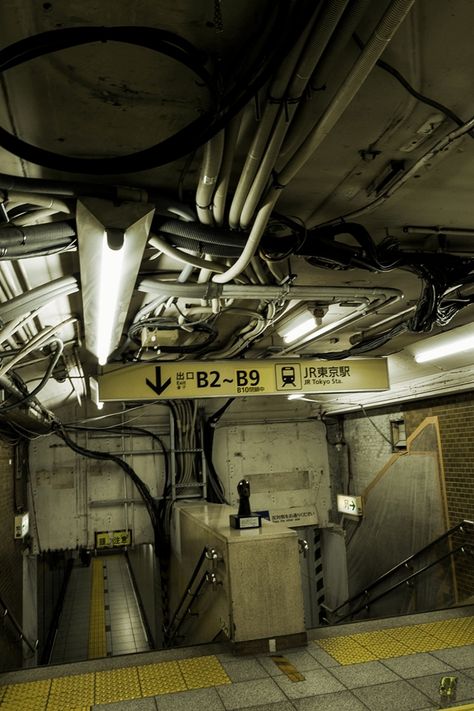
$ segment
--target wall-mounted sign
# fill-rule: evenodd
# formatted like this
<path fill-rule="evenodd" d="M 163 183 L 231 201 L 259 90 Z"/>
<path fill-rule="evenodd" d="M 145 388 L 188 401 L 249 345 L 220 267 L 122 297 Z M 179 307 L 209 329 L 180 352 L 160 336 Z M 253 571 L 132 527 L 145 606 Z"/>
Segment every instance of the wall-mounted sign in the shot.
<path fill-rule="evenodd" d="M 389 388 L 388 373 L 386 358 L 374 359 L 346 360 L 337 361 L 305 360 L 210 361 L 197 362 L 193 361 L 163 362 L 159 365 L 149 364 L 107 366 L 98 377 L 100 401 L 147 400 L 189 398 L 230 397 L 279 394 L 352 392 L 385 390 Z"/>
<path fill-rule="evenodd" d="M 29 515 L 27 512 L 15 516 L 14 529 L 14 539 L 21 539 L 25 537 L 29 531 Z"/>
<path fill-rule="evenodd" d="M 350 515 L 362 516 L 363 512 L 362 496 L 353 496 L 342 494 L 337 494 L 337 508 L 338 512 Z"/>
<path fill-rule="evenodd" d="M 290 507 L 286 509 L 273 509 L 269 512 L 270 516 L 270 520 L 274 523 L 283 523 L 289 527 L 294 526 L 316 525 L 318 523 L 316 509 L 314 506 L 300 506 L 298 507 Z"/>
<path fill-rule="evenodd" d="M 130 546 L 132 543 L 132 533 L 131 528 L 127 530 L 111 531 L 103 531 L 95 532 L 95 549 L 112 548 Z"/>

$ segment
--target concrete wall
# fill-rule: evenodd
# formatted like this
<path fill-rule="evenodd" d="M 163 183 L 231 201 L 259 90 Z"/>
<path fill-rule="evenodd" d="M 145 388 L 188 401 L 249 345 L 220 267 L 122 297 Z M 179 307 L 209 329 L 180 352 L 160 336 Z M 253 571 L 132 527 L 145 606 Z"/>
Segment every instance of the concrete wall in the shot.
<path fill-rule="evenodd" d="M 14 451 L 10 445 L 0 442 L 0 596 L 21 625 L 22 616 L 22 541 L 14 541 L 14 517 L 15 513 L 14 490 Z M 22 660 L 22 645 L 12 633 L 13 628 L 9 622 L 5 621 L 0 626 L 0 671 L 20 667 Z"/>

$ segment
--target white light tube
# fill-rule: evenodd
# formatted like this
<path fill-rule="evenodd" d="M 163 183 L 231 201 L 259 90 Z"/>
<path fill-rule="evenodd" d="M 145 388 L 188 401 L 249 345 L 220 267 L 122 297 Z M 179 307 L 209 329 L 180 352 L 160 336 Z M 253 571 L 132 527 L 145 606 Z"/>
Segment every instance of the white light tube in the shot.
<path fill-rule="evenodd" d="M 288 331 L 286 333 L 283 337 L 284 342 L 289 344 L 295 341 L 299 338 L 305 335 L 316 328 L 316 320 L 314 316 L 310 316 Z"/>
<path fill-rule="evenodd" d="M 124 246 L 118 250 L 114 250 L 109 247 L 106 233 L 104 231 L 101 254 L 100 281 L 97 320 L 97 354 L 99 365 L 105 365 L 110 352 L 114 328 L 116 321 L 116 313 L 119 303 L 118 299 L 123 267 Z"/>
<path fill-rule="evenodd" d="M 433 347 L 415 354 L 415 361 L 418 363 L 422 363 L 438 359 L 452 355 L 456 355 L 462 352 L 474 349 L 474 336 L 471 336 L 452 340 L 449 344 Z"/>

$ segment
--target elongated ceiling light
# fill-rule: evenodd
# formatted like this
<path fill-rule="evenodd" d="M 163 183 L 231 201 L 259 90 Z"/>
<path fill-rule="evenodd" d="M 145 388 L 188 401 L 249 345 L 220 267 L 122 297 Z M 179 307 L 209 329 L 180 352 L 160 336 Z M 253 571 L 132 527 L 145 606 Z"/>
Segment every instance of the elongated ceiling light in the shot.
<path fill-rule="evenodd" d="M 285 343 L 290 344 L 315 329 L 317 325 L 315 316 L 307 309 L 305 310 L 286 323 L 283 327 L 278 329 L 278 333 L 281 335 Z"/>
<path fill-rule="evenodd" d="M 467 336 L 463 337 L 454 338 L 448 342 L 443 344 L 422 350 L 415 354 L 415 361 L 418 363 L 423 363 L 453 355 L 457 355 L 459 353 L 474 349 L 474 336 Z"/>
<path fill-rule="evenodd" d="M 123 203 L 118 205 L 105 200 L 94 198 L 85 198 L 77 203 L 77 220 L 82 294 L 86 348 L 97 357 L 99 365 L 104 365 L 110 355 L 119 343 L 133 291 L 151 226 L 154 210 L 150 205 L 138 203 Z"/>

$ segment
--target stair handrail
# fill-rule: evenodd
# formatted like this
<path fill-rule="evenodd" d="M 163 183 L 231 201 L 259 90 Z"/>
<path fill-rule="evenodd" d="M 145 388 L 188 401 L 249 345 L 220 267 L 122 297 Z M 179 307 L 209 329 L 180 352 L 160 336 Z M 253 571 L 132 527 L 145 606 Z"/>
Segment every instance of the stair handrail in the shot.
<path fill-rule="evenodd" d="M 206 571 L 202 576 L 193 594 L 189 594 L 191 598 L 184 612 L 181 617 L 173 617 L 177 621 L 177 625 L 173 630 L 171 626 L 168 627 L 168 636 L 167 641 L 168 645 L 171 644 L 176 637 L 182 625 L 187 617 L 191 612 L 192 607 L 195 601 L 199 595 L 203 586 L 208 580 L 208 575 Z"/>
<path fill-rule="evenodd" d="M 5 602 L 0 595 L 0 607 L 4 609 L 2 615 L 3 619 L 8 619 L 14 627 L 19 636 L 19 641 L 23 641 L 28 647 L 32 653 L 36 652 L 38 645 L 38 639 L 33 643 L 26 637 L 20 625 L 13 614 L 9 609 Z"/>
<path fill-rule="evenodd" d="M 426 545 L 397 564 L 387 571 L 379 576 L 362 590 L 348 598 L 344 602 L 332 609 L 324 606 L 327 611 L 334 614 L 344 607 L 367 593 L 400 569 L 406 566 L 416 558 L 429 550 L 443 540 L 449 537 L 458 531 L 462 531 L 464 527 L 469 526 L 474 527 L 474 521 L 465 519 L 453 527 L 436 538 L 431 541 Z"/>
<path fill-rule="evenodd" d="M 166 628 L 165 632 L 169 642 L 175 635 L 187 614 L 187 610 L 183 617 L 178 619 L 180 611 L 189 596 L 191 599 L 188 606 L 188 610 L 196 598 L 206 580 L 206 572 L 202 577 L 195 592 L 192 592 L 192 587 L 203 565 L 206 560 L 215 560 L 217 556 L 215 549 L 211 546 L 205 546 L 202 551 L 189 580 L 185 588 L 182 596 L 169 623 Z M 172 636 L 170 634 L 177 619 L 178 621 L 178 629 L 174 630 Z"/>
<path fill-rule="evenodd" d="M 362 604 L 357 608 L 347 613 L 338 619 L 337 623 L 341 622 L 349 617 L 352 617 L 380 599 L 389 594 L 399 587 L 408 583 L 420 575 L 444 560 L 460 552 L 465 552 L 467 551 L 474 555 L 474 545 L 467 543 L 459 546 L 436 559 L 408 576 L 404 579 L 396 583 L 382 591 L 367 603 Z"/>

